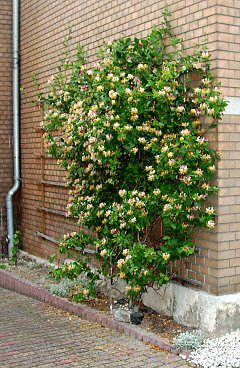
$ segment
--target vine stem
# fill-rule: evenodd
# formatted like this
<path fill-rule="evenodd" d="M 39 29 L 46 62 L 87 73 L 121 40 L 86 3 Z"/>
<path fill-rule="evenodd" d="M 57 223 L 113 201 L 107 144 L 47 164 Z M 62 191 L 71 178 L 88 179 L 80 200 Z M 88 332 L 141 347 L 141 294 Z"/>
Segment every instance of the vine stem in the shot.
<path fill-rule="evenodd" d="M 152 231 L 153 227 L 161 218 L 161 216 L 159 216 L 156 218 L 157 219 L 153 221 L 149 229 L 146 233 L 145 238 L 144 236 L 143 242 L 147 242 L 145 241 L 147 240 L 149 236 Z M 162 223 L 161 225 L 161 234 L 162 232 Z"/>

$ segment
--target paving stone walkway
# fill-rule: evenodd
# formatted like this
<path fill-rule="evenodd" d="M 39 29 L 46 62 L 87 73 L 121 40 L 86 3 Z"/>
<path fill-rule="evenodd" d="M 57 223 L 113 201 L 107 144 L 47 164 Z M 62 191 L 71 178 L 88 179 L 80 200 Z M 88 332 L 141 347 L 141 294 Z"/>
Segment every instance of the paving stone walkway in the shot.
<path fill-rule="evenodd" d="M 115 368 L 119 367 L 136 368 L 185 368 L 189 367 L 184 362 L 174 355 L 152 349 L 140 342 L 94 323 L 89 322 L 40 302 L 4 289 L 0 288 L 0 368 L 49 368 L 56 367 L 65 368 L 76 367 L 93 368 L 108 367 Z"/>

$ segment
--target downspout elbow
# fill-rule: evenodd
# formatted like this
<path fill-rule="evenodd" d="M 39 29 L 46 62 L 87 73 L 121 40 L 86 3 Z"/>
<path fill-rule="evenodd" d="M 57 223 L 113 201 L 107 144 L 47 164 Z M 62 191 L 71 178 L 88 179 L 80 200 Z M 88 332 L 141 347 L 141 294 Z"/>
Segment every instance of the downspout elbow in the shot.
<path fill-rule="evenodd" d="M 21 179 L 19 178 L 18 177 L 15 181 L 15 182 L 13 186 L 9 191 L 6 198 L 6 205 L 8 209 L 10 203 L 11 203 L 13 196 L 16 194 L 20 187 Z"/>

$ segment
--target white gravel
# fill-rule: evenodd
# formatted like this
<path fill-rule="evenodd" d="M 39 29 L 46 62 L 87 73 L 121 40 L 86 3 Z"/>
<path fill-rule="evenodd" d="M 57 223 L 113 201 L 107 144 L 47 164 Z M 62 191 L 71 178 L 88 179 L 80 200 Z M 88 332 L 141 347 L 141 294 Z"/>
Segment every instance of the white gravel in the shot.
<path fill-rule="evenodd" d="M 189 357 L 189 361 L 201 367 L 206 368 L 240 368 L 240 330 L 227 334 L 219 338 L 211 339 L 207 339 L 201 347 L 191 353 Z"/>

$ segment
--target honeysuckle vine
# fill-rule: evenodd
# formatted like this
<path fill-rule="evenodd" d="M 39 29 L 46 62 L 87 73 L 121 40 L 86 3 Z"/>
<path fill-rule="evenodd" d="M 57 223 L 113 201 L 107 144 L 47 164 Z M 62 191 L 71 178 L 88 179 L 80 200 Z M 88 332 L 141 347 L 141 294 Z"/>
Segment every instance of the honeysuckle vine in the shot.
<path fill-rule="evenodd" d="M 50 91 L 46 97 L 40 96 L 44 106 L 44 126 L 50 152 L 65 169 L 70 187 L 67 215 L 75 219 L 82 229 L 79 233 L 67 234 L 60 243 L 59 249 L 62 254 L 78 248 L 78 256 L 73 263 L 61 266 L 55 271 L 57 275 L 73 278 L 86 271 L 91 280 L 90 287 L 83 290 L 80 295 L 85 298 L 92 293 L 97 274 L 90 266 L 90 259 L 86 256 L 85 248 L 90 246 L 96 250 L 100 273 L 112 279 L 116 276 L 126 281 L 126 292 L 131 300 L 138 300 L 147 287 L 156 284 L 161 285 L 169 280 L 168 263 L 194 253 L 195 244 L 192 236 L 194 229 L 200 227 L 213 229 L 215 225 L 215 210 L 211 202 L 211 195 L 217 192 L 217 187 L 212 184 L 219 155 L 210 145 L 207 136 L 221 118 L 226 104 L 210 68 L 210 55 L 206 50 L 196 49 L 190 54 L 185 52 L 182 41 L 173 37 L 165 21 L 161 28 L 154 28 L 148 36 L 143 39 L 126 37 L 105 45 L 101 51 L 99 62 L 91 66 L 85 61 L 81 47 L 74 62 L 65 61 L 50 82 Z M 157 226 L 162 228 L 158 239 L 153 240 L 152 231 Z"/>

